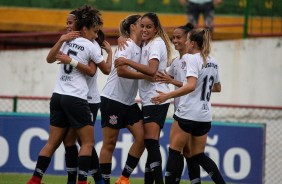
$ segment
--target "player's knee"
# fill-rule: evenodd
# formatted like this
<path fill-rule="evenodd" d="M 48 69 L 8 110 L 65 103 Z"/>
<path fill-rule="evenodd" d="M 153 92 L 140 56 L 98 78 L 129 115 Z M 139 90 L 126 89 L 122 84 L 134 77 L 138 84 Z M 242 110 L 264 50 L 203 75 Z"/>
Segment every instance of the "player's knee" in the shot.
<path fill-rule="evenodd" d="M 81 146 L 81 148 L 85 149 L 93 151 L 92 150 L 94 145 L 94 141 L 88 141 L 90 142 L 83 143 Z"/>
<path fill-rule="evenodd" d="M 114 150 L 116 145 L 117 139 L 116 137 L 112 137 L 108 139 L 106 139 L 108 140 L 103 143 L 103 148 L 107 150 L 108 151 L 113 151 Z"/>

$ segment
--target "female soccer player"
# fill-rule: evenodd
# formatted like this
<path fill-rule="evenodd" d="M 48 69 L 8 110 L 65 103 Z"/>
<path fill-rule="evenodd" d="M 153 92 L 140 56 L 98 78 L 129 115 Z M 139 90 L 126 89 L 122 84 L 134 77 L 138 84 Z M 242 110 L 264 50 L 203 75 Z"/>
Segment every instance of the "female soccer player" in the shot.
<path fill-rule="evenodd" d="M 122 175 L 116 183 L 119 184 L 125 184 L 129 183 L 129 176 L 137 165 L 142 154 L 145 148 L 144 145 L 144 137 L 142 120 L 142 113 L 138 105 L 135 101 L 138 88 L 138 79 L 142 78 L 142 74 L 127 66 L 121 66 L 116 68 L 112 68 L 112 70 L 105 86 L 102 91 L 101 98 L 101 113 L 102 123 L 103 143 L 100 154 L 100 167 L 106 184 L 110 183 L 112 155 L 116 145 L 120 129 L 127 127 L 134 137 L 134 141 L 129 151 L 125 168 L 123 171 Z M 130 39 L 128 42 L 128 47 L 121 51 L 117 50 L 114 55 L 113 62 L 119 58 L 125 58 L 133 61 L 139 63 L 141 54 L 141 38 L 140 15 L 131 15 L 120 22 L 120 34 Z"/>
<path fill-rule="evenodd" d="M 88 6 L 85 6 L 77 10 L 75 25 L 77 32 L 71 32 L 62 36 L 52 49 L 50 51 L 47 57 L 47 63 L 54 63 L 57 59 L 61 64 L 60 69 L 56 85 L 50 103 L 50 134 L 47 142 L 40 152 L 33 176 L 28 182 L 28 184 L 39 184 L 45 171 L 50 163 L 51 157 L 62 141 L 66 134 L 69 127 L 74 128 L 81 142 L 81 146 L 78 157 L 78 184 L 87 184 L 87 175 L 91 159 L 91 155 L 94 143 L 93 126 L 91 119 L 91 115 L 87 99 L 88 88 L 85 74 L 94 75 L 95 71 L 88 65 L 90 60 L 99 63 L 103 61 L 103 57 L 94 52 L 94 46 L 92 42 L 95 37 L 95 33 L 99 30 L 101 21 L 100 15 L 98 11 Z M 79 36 L 79 31 L 80 31 L 81 38 Z"/>
<path fill-rule="evenodd" d="M 188 146 L 190 154 L 190 158 L 204 168 L 214 182 L 218 184 L 225 184 L 225 183 L 215 163 L 208 157 L 204 153 L 206 143 L 207 135 L 211 127 L 211 123 L 212 119 L 210 98 L 211 96 L 211 92 L 221 92 L 221 86 L 219 77 L 218 66 L 215 59 L 210 56 L 210 32 L 206 29 L 197 29 L 189 32 L 186 44 L 188 49 L 189 57 L 189 61 L 186 62 L 187 67 L 187 71 L 186 75 L 187 79 L 187 83 L 177 90 L 167 93 L 163 93 L 159 91 L 159 95 L 151 99 L 153 103 L 158 104 L 163 102 L 171 98 L 182 96 L 178 107 L 174 115 L 174 120 L 170 132 L 170 140 L 169 157 L 167 162 L 166 175 L 166 179 L 165 177 L 166 184 L 173 184 L 180 170 L 179 165 L 181 158 L 180 154 L 184 151 L 184 147 Z M 195 183 L 200 183 L 200 181 L 192 181 Z"/>
<path fill-rule="evenodd" d="M 68 184 L 75 183 L 77 175 L 77 163 L 78 151 L 76 146 L 76 142 L 77 136 L 75 130 L 70 128 L 67 134 L 64 139 L 64 144 L 66 152 L 65 157 L 68 175 Z M 104 40 L 104 36 L 102 31 L 99 29 L 95 32 L 95 36 L 93 42 L 96 49 L 92 51 L 98 53 L 98 56 L 102 54 L 101 46 L 105 49 L 108 54 L 107 61 L 102 61 L 96 65 L 92 60 L 89 64 L 92 68 L 97 69 L 97 65 L 104 74 L 109 74 L 110 68 L 111 70 L 111 65 L 112 51 L 109 43 Z M 97 85 L 97 71 L 94 75 L 90 75 L 86 76 L 87 80 L 87 84 L 89 89 L 87 96 L 87 100 L 89 104 L 91 112 L 91 118 L 94 126 L 96 118 L 100 104 L 100 96 Z M 89 174 L 91 174 L 96 184 L 104 184 L 99 166 L 99 159 L 94 147 L 92 151 L 92 155 L 91 164 L 89 170 Z M 74 24 L 76 19 L 75 17 L 76 11 L 72 11 L 68 16 L 67 21 L 67 30 L 70 31 L 75 30 Z M 100 22 L 100 27 L 101 29 L 102 22 Z"/>
<path fill-rule="evenodd" d="M 142 78 L 139 82 L 139 93 L 142 103 L 144 130 L 144 143 L 148 153 L 145 171 L 145 183 L 153 183 L 154 181 L 159 184 L 163 184 L 162 164 L 162 160 L 159 147 L 159 142 L 160 132 L 163 127 L 169 106 L 170 102 L 169 100 L 157 105 L 153 103 L 149 100 L 157 94 L 156 90 L 169 92 L 168 84 L 151 81 Z M 158 17 L 155 13 L 145 13 L 141 19 L 141 26 L 142 30 L 141 32 L 143 43 L 140 64 L 124 58 L 120 58 L 115 61 L 115 67 L 127 65 L 146 75 L 153 77 L 159 71 L 164 71 L 171 57 L 170 41 L 168 35 L 164 31 Z"/>
<path fill-rule="evenodd" d="M 187 37 L 188 33 L 195 27 L 192 24 L 188 23 L 186 25 L 175 28 L 173 34 L 172 38 L 172 42 L 174 45 L 175 49 L 179 52 L 179 56 L 174 59 L 173 60 L 170 66 L 168 67 L 167 68 L 165 73 L 161 72 L 159 72 L 158 71 L 156 80 L 162 82 L 164 82 L 172 84 L 175 86 L 175 90 L 184 85 L 182 84 L 186 82 L 186 71 L 187 73 L 186 65 L 186 61 L 190 62 L 189 61 L 189 58 L 187 49 L 186 45 Z M 189 176 L 190 180 L 193 181 L 197 180 L 200 181 L 200 166 L 196 163 L 192 161 L 186 153 L 189 149 L 188 148 L 186 152 L 185 158 L 187 163 Z M 182 161 L 180 170 L 179 175 L 176 179 L 176 183 L 179 183 L 180 181 L 184 164 Z M 175 99 L 174 97 L 174 109 L 175 111 L 178 107 L 179 101 L 180 101 L 180 97 L 176 97 Z"/>

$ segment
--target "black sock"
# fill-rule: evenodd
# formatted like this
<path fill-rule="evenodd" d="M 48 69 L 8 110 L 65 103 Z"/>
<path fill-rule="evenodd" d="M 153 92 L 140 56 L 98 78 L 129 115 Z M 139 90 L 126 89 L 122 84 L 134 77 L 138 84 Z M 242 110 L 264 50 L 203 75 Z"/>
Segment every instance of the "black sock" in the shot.
<path fill-rule="evenodd" d="M 99 164 L 99 159 L 96 151 L 94 147 L 93 147 L 92 151 L 91 160 L 91 164 L 89 170 L 89 172 L 92 176 L 95 182 L 99 181 L 103 179 L 102 177 L 101 170 Z"/>
<path fill-rule="evenodd" d="M 146 149 L 147 149 L 148 153 L 148 157 L 150 157 L 150 167 L 153 173 L 153 174 L 155 181 L 156 184 L 161 184 L 165 183 L 163 181 L 162 164 L 162 160 L 160 151 L 159 147 L 159 143 L 158 140 L 150 139 L 145 139 L 144 141 Z"/>
<path fill-rule="evenodd" d="M 182 161 L 183 163 L 183 158 L 181 161 L 182 154 L 181 156 L 181 152 L 174 150 L 170 148 L 169 149 L 169 155 L 167 163 L 166 171 L 165 176 L 165 183 L 168 184 L 174 184 L 179 180 L 179 176 L 181 164 Z"/>
<path fill-rule="evenodd" d="M 105 182 L 105 184 L 110 184 L 110 180 L 111 172 L 112 163 L 104 163 L 100 164 L 100 165 L 102 176 Z"/>
<path fill-rule="evenodd" d="M 154 179 L 152 169 L 151 171 L 150 165 L 148 161 L 148 157 L 147 156 L 147 161 L 145 165 L 144 181 L 144 184 L 152 184 L 154 183 Z"/>
<path fill-rule="evenodd" d="M 189 178 L 191 182 L 191 183 L 196 184 L 201 184 L 200 172 L 200 168 L 199 164 L 192 159 L 190 158 L 186 158 L 187 165 Z"/>
<path fill-rule="evenodd" d="M 91 156 L 79 156 L 78 159 L 78 181 L 87 181 L 88 172 L 90 165 L 91 160 Z"/>
<path fill-rule="evenodd" d="M 179 184 L 181 180 L 181 179 L 184 166 L 184 158 L 183 154 L 181 154 L 179 155 L 180 159 L 179 157 L 180 161 L 180 164 L 179 169 L 180 169 L 176 179 L 176 182 L 174 183 Z"/>
<path fill-rule="evenodd" d="M 76 182 L 77 174 L 78 157 L 78 151 L 76 145 L 72 145 L 72 146 L 65 147 L 65 156 L 66 168 L 68 175 L 68 182 Z"/>
<path fill-rule="evenodd" d="M 50 157 L 42 156 L 38 156 L 38 158 L 35 170 L 33 176 L 35 176 L 41 178 L 42 178 L 50 163 L 51 159 Z"/>
<path fill-rule="evenodd" d="M 225 182 L 220 173 L 217 166 L 216 165 L 213 160 L 206 156 L 204 153 L 199 153 L 201 154 L 196 155 L 190 158 L 192 159 L 200 165 L 209 175 L 213 181 L 217 184 L 225 184 Z"/>
<path fill-rule="evenodd" d="M 129 154 L 128 155 L 127 160 L 124 168 L 122 174 L 124 177 L 129 178 L 131 174 L 137 165 L 139 161 L 139 158 L 134 157 Z"/>

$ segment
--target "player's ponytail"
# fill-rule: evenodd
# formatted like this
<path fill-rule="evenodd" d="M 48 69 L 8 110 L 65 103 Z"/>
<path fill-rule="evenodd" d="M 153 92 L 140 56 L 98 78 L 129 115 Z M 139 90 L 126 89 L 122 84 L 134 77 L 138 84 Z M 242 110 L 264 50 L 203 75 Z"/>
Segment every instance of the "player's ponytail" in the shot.
<path fill-rule="evenodd" d="M 120 23 L 119 31 L 121 36 L 128 38 L 130 37 L 131 30 L 130 29 L 130 25 L 132 24 L 136 24 L 137 20 L 141 17 L 141 15 L 135 14 L 133 15 L 131 15 L 122 20 Z"/>
<path fill-rule="evenodd" d="M 194 41 L 197 45 L 197 46 L 200 51 L 200 53 L 203 59 L 203 64 L 205 67 L 207 63 L 207 59 L 210 53 L 211 48 L 210 43 L 211 37 L 209 29 L 196 29 L 191 31 L 190 30 L 189 37 L 190 41 Z"/>
<path fill-rule="evenodd" d="M 193 28 L 194 30 L 194 28 L 193 24 L 189 23 L 185 24 L 187 25 L 181 26 L 180 26 L 174 29 L 181 29 L 185 32 L 183 33 L 187 35 Z"/>
<path fill-rule="evenodd" d="M 201 54 L 203 58 L 204 62 L 204 65 L 205 67 L 207 63 L 207 59 L 210 53 L 211 48 L 210 43 L 211 36 L 210 35 L 210 30 L 208 29 L 204 29 L 203 32 L 203 43 L 201 51 Z"/>
<path fill-rule="evenodd" d="M 80 30 L 84 27 L 86 27 L 89 29 L 93 26 L 101 26 L 103 25 L 103 21 L 102 20 L 100 11 L 90 6 L 86 5 L 81 7 L 76 10 L 76 14 L 75 15 L 77 20 L 76 23 L 76 30 Z"/>

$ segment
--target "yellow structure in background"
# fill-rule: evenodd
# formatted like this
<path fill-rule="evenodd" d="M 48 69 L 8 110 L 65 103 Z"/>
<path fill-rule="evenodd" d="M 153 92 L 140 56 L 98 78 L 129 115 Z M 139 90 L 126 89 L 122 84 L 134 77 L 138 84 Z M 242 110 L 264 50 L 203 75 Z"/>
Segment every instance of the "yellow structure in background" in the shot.
<path fill-rule="evenodd" d="M 163 0 L 163 4 L 167 5 L 170 4 L 170 0 Z"/>
<path fill-rule="evenodd" d="M 170 4 L 170 0 L 163 0 L 162 3 L 166 5 Z M 140 4 L 144 4 L 145 2 L 145 0 L 137 0 L 137 3 Z M 120 0 L 114 0 L 112 1 L 116 1 L 120 2 Z"/>
<path fill-rule="evenodd" d="M 20 8 L 0 7 L 0 31 L 7 31 L 32 32 L 37 31 L 56 32 L 65 30 L 66 18 L 71 10 L 42 9 L 34 8 Z M 215 21 L 214 39 L 223 39 L 242 38 L 243 32 L 244 17 L 236 16 L 215 16 Z M 120 21 L 129 15 L 137 12 L 120 12 L 102 11 L 102 15 L 104 23 L 103 30 L 107 35 L 114 36 L 118 35 L 118 29 Z M 158 13 L 161 23 L 168 33 L 171 34 L 174 28 L 186 24 L 187 18 L 185 14 L 166 14 Z M 264 18 L 264 24 L 266 29 L 268 24 L 280 25 L 279 19 Z M 257 18 L 260 20 L 252 20 L 254 25 L 256 24 L 260 24 L 261 19 Z M 201 18 L 199 24 L 203 26 L 203 18 Z M 280 32 L 279 26 L 277 26 L 278 31 L 274 29 L 274 32 Z M 170 0 L 163 0 L 168 1 Z"/>
<path fill-rule="evenodd" d="M 140 4 L 144 4 L 145 2 L 145 0 L 137 0 L 137 3 Z"/>

